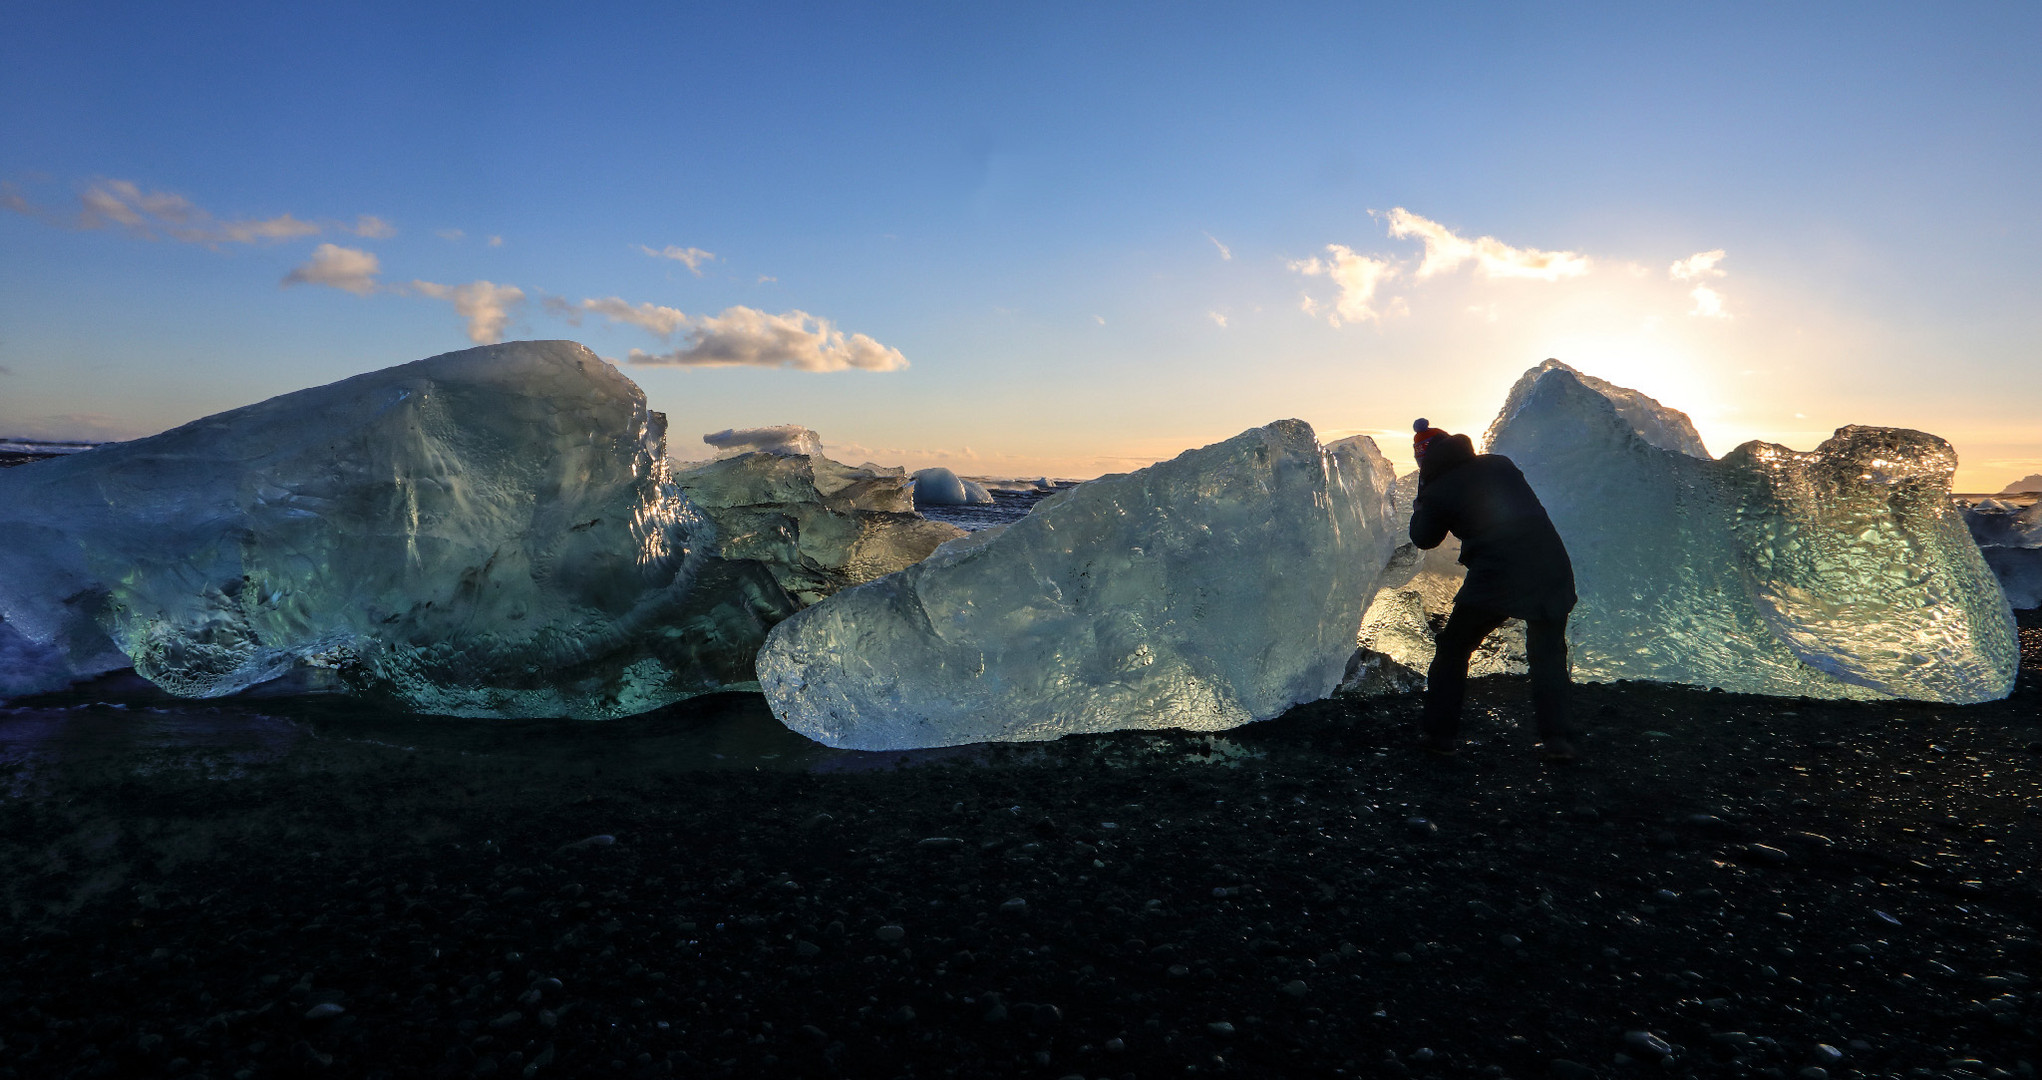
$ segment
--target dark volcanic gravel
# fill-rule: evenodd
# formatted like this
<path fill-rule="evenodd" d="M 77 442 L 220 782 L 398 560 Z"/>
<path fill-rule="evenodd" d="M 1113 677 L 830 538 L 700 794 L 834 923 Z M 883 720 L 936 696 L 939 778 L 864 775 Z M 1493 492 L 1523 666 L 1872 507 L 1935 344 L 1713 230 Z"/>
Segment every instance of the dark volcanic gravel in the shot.
<path fill-rule="evenodd" d="M 1522 680 L 1477 680 L 1470 698 L 1471 749 L 1442 765 L 1405 748 L 1415 699 L 1320 703 L 1219 737 L 1144 732 L 924 757 L 901 769 L 851 757 L 808 759 L 806 771 L 697 768 L 657 747 L 762 719 L 757 697 L 726 695 L 618 726 L 508 725 L 486 740 L 406 746 L 389 728 L 332 719 L 269 758 L 226 766 L 203 750 L 142 760 L 72 757 L 0 778 L 17 792 L 0 805 L 6 947 L 0 950 L 0 1077 L 114 1076 L 1192 1076 L 2031 1076 L 2042 1061 L 2042 868 L 2042 629 L 2026 617 L 2029 666 L 2013 699 L 1984 706 L 1815 703 L 1625 683 L 1576 689 L 1586 761 L 1568 768 L 1534 763 Z"/>

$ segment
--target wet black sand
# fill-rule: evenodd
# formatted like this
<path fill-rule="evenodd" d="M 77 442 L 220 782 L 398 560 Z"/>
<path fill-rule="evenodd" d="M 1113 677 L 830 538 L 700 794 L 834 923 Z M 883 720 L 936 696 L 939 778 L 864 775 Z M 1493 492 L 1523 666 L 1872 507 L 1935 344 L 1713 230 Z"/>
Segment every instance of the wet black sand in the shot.
<path fill-rule="evenodd" d="M 1577 689 L 1587 760 L 1569 768 L 1535 764 L 1520 680 L 1477 680 L 1471 698 L 1472 749 L 1442 765 L 1403 748 L 1415 701 L 1325 702 L 1213 739 L 1176 733 L 1081 737 L 1038 746 L 895 758 L 822 752 L 775 728 L 755 696 L 727 695 L 593 731 L 539 724 L 446 731 L 337 710 L 300 715 L 257 739 L 174 740 L 175 749 L 59 753 L 0 777 L 0 904 L 0 1077 L 129 1076 L 1193 1076 L 2029 1076 L 2042 1061 L 2042 624 L 2029 614 L 2022 685 L 2010 701 L 1975 707 L 1795 702 L 1628 683 Z M 77 730 L 119 731 L 133 716 L 83 707 Z"/>

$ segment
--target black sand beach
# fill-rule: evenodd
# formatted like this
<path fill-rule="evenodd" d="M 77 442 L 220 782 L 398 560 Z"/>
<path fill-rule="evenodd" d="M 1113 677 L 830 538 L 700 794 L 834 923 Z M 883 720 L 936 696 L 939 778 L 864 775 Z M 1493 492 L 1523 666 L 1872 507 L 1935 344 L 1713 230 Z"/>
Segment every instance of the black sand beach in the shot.
<path fill-rule="evenodd" d="M 346 707 L 285 715 L 261 701 L 221 704 L 214 735 L 153 743 L 117 735 L 145 724 L 146 702 L 118 711 L 75 696 L 0 715 L 14 751 L 0 821 L 8 945 L 0 953 L 0 1077 L 133 1076 L 1326 1076 L 2031 1076 L 2042 1055 L 2042 620 L 2027 612 L 2020 688 L 2008 701 L 1972 707 L 1806 702 L 1626 683 L 1576 689 L 1586 760 L 1568 768 L 1535 763 L 1523 680 L 1477 679 L 1470 700 L 1472 747 L 1448 764 L 1407 749 L 1416 700 L 1324 701 L 1217 738 L 1167 731 L 899 757 L 825 752 L 776 727 L 755 695 L 720 695 L 626 722 L 589 726 L 385 721 Z"/>

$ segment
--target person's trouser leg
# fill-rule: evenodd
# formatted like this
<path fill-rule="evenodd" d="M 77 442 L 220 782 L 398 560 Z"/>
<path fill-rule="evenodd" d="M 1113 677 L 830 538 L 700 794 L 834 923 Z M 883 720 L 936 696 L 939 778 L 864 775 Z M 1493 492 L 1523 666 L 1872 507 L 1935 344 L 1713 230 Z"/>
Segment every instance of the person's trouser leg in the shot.
<path fill-rule="evenodd" d="M 1571 684 L 1567 656 L 1566 619 L 1530 620 L 1526 622 L 1528 659 L 1532 694 L 1539 739 L 1547 742 L 1572 738 L 1567 716 L 1567 700 Z"/>
<path fill-rule="evenodd" d="M 1483 639 L 1502 624 L 1508 617 L 1499 612 L 1456 604 L 1435 643 L 1435 656 L 1428 670 L 1423 727 L 1423 738 L 1436 745 L 1446 745 L 1457 737 L 1470 657 Z"/>

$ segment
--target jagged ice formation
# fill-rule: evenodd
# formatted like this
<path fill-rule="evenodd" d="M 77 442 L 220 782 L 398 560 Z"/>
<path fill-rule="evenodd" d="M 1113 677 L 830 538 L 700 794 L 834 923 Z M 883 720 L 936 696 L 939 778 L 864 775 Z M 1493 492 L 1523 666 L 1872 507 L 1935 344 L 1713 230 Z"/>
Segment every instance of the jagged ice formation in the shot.
<path fill-rule="evenodd" d="M 1947 498 L 1956 455 L 1943 439 L 1902 428 L 1845 427 L 1810 454 L 1752 441 L 1713 461 L 1653 445 L 1608 397 L 1561 365 L 1538 370 L 1491 429 L 1490 450 L 1512 457 L 1535 488 L 1571 551 L 1581 600 L 1569 625 L 1574 672 L 1588 679 L 1640 678 L 1767 694 L 1838 698 L 1905 698 L 1962 703 L 2002 698 L 2012 689 L 2019 657 L 2011 615 L 1995 579 Z"/>
<path fill-rule="evenodd" d="M 750 452 L 680 469 L 675 478 L 692 503 L 715 523 L 718 553 L 727 559 L 753 559 L 767 566 L 780 586 L 801 605 L 812 604 L 844 588 L 898 571 L 928 556 L 939 544 L 966 535 L 960 527 L 923 518 L 913 508 L 912 482 L 901 468 L 844 465 L 807 449 L 820 444 L 809 431 L 806 439 L 793 438 L 776 449 Z"/>
<path fill-rule="evenodd" d="M 1276 715 L 1296 703 L 1321 698 L 1336 685 L 1353 650 L 1362 608 L 1394 543 L 1388 494 L 1394 475 L 1371 441 L 1351 438 L 1322 449 L 1307 424 L 1288 419 L 1129 474 L 1103 477 L 1043 501 L 1026 519 L 950 542 L 918 565 L 828 598 L 776 627 L 758 661 L 760 682 L 776 715 L 791 728 L 829 745 L 873 750 L 954 745 L 990 740 L 1043 740 L 1077 732 L 1166 727 L 1217 730 Z"/>
<path fill-rule="evenodd" d="M 762 566 L 717 558 L 711 528 L 670 482 L 663 424 L 628 378 L 575 342 L 517 342 L 447 354 L 270 399 L 151 437 L 0 473 L 0 530 L 13 540 L 0 554 L 0 665 L 13 664 L 8 693 L 52 688 L 105 667 L 111 645 L 144 676 L 182 697 L 225 695 L 307 665 L 332 670 L 344 685 L 423 711 L 474 716 L 608 717 L 644 711 L 687 695 L 745 681 L 766 628 L 793 608 Z"/>

